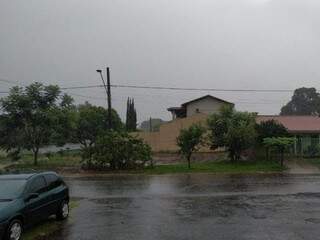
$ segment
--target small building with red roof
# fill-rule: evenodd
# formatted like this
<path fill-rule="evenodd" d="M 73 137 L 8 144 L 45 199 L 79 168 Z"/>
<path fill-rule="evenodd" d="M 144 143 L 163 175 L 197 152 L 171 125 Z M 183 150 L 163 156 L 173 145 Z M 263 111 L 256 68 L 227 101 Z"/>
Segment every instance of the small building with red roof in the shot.
<path fill-rule="evenodd" d="M 296 139 L 295 149 L 295 153 L 302 154 L 308 154 L 307 151 L 314 147 L 318 147 L 320 143 L 320 117 L 316 116 L 291 116 L 269 115 L 258 115 L 256 119 L 257 123 L 266 122 L 264 121 L 274 120 L 279 123 L 283 125 Z"/>

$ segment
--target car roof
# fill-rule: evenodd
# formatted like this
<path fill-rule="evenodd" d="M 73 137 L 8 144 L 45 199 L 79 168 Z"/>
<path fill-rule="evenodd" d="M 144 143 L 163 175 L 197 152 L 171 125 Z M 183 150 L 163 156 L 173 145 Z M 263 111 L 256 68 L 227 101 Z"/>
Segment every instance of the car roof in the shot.
<path fill-rule="evenodd" d="M 39 176 L 48 174 L 52 174 L 57 175 L 57 173 L 53 172 L 42 172 L 38 173 L 31 173 L 15 174 L 6 174 L 0 175 L 0 180 L 27 180 L 35 176 Z"/>

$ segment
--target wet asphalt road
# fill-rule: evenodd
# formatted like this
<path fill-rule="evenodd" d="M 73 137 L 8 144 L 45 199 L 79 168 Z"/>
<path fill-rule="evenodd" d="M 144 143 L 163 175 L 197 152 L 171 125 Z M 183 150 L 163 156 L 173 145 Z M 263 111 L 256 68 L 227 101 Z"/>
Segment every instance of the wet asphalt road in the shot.
<path fill-rule="evenodd" d="M 221 176 L 200 174 L 198 175 L 151 176 L 112 176 L 101 178 L 93 178 L 81 179 L 71 178 L 67 179 L 73 197 L 79 200 L 79 207 L 73 210 L 71 218 L 64 225 L 62 231 L 53 239 L 66 240 L 154 240 L 225 239 L 229 240 L 256 239 L 269 240 L 291 239 L 320 239 L 320 175 L 314 175 Z"/>

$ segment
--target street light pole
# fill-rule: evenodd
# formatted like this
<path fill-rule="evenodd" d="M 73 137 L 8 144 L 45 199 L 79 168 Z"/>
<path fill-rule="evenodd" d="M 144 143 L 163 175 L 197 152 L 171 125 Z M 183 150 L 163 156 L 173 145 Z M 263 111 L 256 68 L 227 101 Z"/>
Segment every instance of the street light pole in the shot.
<path fill-rule="evenodd" d="M 111 99 L 111 94 L 110 77 L 110 71 L 108 66 L 107 69 L 107 85 L 103 77 L 102 70 L 99 69 L 95 71 L 99 73 L 103 83 L 103 85 L 105 89 L 107 96 L 108 115 L 108 129 L 112 129 L 112 116 Z"/>
<path fill-rule="evenodd" d="M 111 92 L 110 75 L 110 71 L 109 67 L 106 68 L 107 74 L 107 91 L 108 107 L 108 113 L 109 125 L 109 129 L 112 129 L 112 114 L 111 97 Z"/>

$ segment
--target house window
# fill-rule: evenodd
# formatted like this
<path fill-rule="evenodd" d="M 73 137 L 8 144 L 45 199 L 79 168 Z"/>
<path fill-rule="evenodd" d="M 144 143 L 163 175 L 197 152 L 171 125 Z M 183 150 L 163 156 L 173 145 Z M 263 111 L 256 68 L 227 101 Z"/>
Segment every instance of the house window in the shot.
<path fill-rule="evenodd" d="M 312 135 L 311 136 L 311 146 L 317 146 L 319 143 L 319 135 L 314 134 Z"/>
<path fill-rule="evenodd" d="M 200 112 L 199 108 L 196 108 L 196 113 L 200 113 Z"/>

